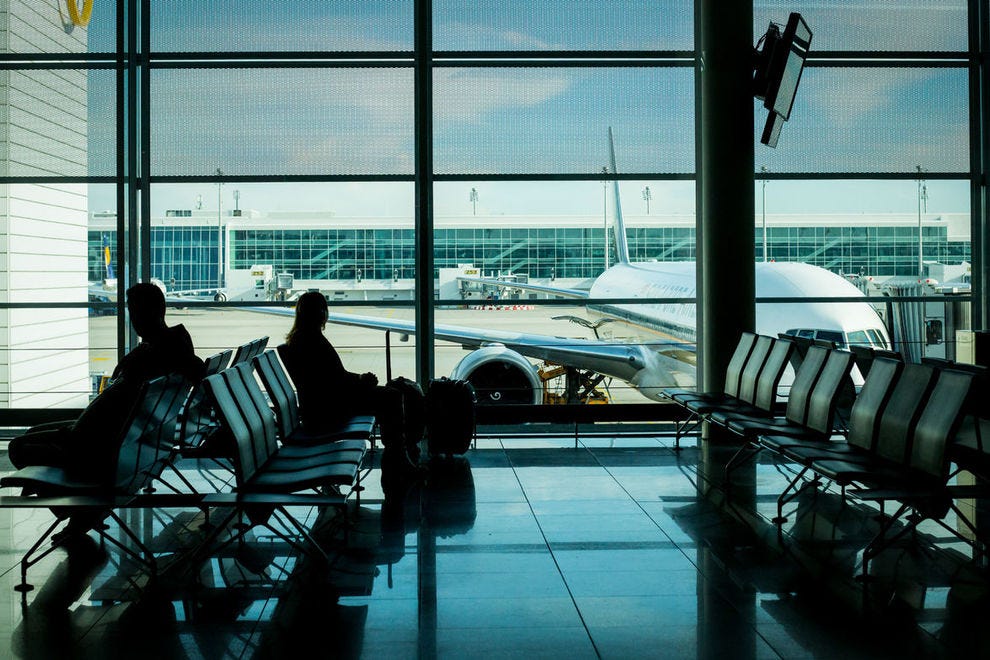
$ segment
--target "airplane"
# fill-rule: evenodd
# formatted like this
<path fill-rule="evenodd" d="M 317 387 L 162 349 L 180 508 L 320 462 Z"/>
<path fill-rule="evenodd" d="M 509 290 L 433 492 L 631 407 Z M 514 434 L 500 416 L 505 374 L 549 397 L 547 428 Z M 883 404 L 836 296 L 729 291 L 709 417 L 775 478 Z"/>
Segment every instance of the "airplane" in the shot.
<path fill-rule="evenodd" d="M 118 282 L 111 258 L 109 236 L 104 233 L 102 237 L 102 249 L 104 264 L 104 276 L 102 280 L 88 283 L 88 300 L 92 303 L 116 303 Z M 100 307 L 91 308 L 91 314 L 98 315 L 115 314 L 116 310 Z"/>
<path fill-rule="evenodd" d="M 675 302 L 596 304 L 594 300 L 696 298 L 696 262 L 630 262 L 617 180 L 612 180 L 616 219 L 613 228 L 617 260 L 594 281 L 588 291 L 481 278 L 459 278 L 476 284 L 522 290 L 587 301 L 586 310 L 595 320 L 563 315 L 554 319 L 573 321 L 595 332 L 594 340 L 443 324 L 435 325 L 435 340 L 456 343 L 471 351 L 454 368 L 449 377 L 471 381 L 481 404 L 545 403 L 545 381 L 534 359 L 563 367 L 567 377 L 568 402 L 588 402 L 604 377 L 616 378 L 629 384 L 650 400 L 661 400 L 661 390 L 672 385 L 687 387 L 695 386 L 696 304 Z M 880 316 L 868 302 L 834 302 L 760 303 L 756 310 L 756 332 L 776 337 L 780 333 L 833 341 L 838 345 L 862 344 L 884 349 L 890 346 L 887 330 Z M 841 276 L 814 265 L 789 262 L 755 262 L 756 297 L 765 298 L 851 298 L 866 297 L 856 286 Z M 413 322 L 331 312 L 328 322 L 411 335 L 417 333 Z M 605 323 L 622 323 L 634 341 L 601 340 L 598 330 Z M 611 127 L 609 141 L 612 171 L 617 173 Z M 292 314 L 292 309 L 254 308 L 271 313 Z"/>
<path fill-rule="evenodd" d="M 102 237 L 102 243 L 101 247 L 104 263 L 104 277 L 99 281 L 92 281 L 88 283 L 88 302 L 93 303 L 116 303 L 118 296 L 118 282 L 111 256 L 110 240 L 108 235 L 104 233 Z M 181 302 L 181 299 L 174 297 L 174 293 L 169 293 L 164 282 L 157 278 L 151 278 L 151 283 L 155 284 L 166 296 L 167 302 Z M 116 309 L 103 306 L 98 307 L 91 307 L 90 315 L 99 316 L 116 314 Z"/>

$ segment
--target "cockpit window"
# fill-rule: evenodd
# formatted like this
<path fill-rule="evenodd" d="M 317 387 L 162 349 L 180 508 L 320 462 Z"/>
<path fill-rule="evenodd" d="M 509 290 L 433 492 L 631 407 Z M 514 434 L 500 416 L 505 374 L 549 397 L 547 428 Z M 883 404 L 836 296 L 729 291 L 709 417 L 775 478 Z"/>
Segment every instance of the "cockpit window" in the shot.
<path fill-rule="evenodd" d="M 887 350 L 889 348 L 886 341 L 881 333 L 876 329 L 871 328 L 866 331 L 871 339 L 874 345 L 878 348 Z"/>
<path fill-rule="evenodd" d="M 815 339 L 819 339 L 832 342 L 838 347 L 845 347 L 845 339 L 841 332 L 828 330 L 816 330 Z"/>
<path fill-rule="evenodd" d="M 837 347 L 844 348 L 848 345 L 858 345 L 884 349 L 888 348 L 887 342 L 878 329 L 870 328 L 864 330 L 850 331 L 847 335 L 835 330 L 795 329 L 788 329 L 785 334 L 803 338 L 816 339 L 831 342 Z"/>
<path fill-rule="evenodd" d="M 864 346 L 869 347 L 874 346 L 866 330 L 860 330 L 858 331 L 852 331 L 847 334 L 847 341 L 850 346 Z"/>

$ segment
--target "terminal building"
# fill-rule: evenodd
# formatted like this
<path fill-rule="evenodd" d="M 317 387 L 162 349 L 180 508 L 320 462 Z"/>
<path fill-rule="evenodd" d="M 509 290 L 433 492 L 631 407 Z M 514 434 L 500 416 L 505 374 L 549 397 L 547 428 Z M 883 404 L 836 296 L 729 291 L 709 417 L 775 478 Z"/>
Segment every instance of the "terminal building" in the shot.
<path fill-rule="evenodd" d="M 290 273 L 297 289 L 315 288 L 354 292 L 357 283 L 362 296 L 411 297 L 416 261 L 412 218 L 346 217 L 316 213 L 269 212 L 246 210 L 228 211 L 218 226 L 216 210 L 175 210 L 151 221 L 151 273 L 171 290 L 206 290 L 227 284 L 229 271 L 245 271 L 256 265 L 270 265 L 275 273 Z M 434 272 L 468 263 L 489 276 L 514 275 L 536 282 L 578 287 L 601 274 L 605 265 L 602 216 L 497 216 L 490 218 L 436 216 L 434 226 Z M 842 275 L 864 275 L 878 280 L 918 274 L 918 215 L 892 214 L 824 215 L 768 214 L 766 218 L 768 260 L 810 263 Z M 692 261 L 696 259 L 695 216 L 694 215 L 625 215 L 630 256 L 633 261 Z M 929 264 L 957 265 L 971 263 L 970 215 L 927 213 L 921 218 L 923 259 Z M 89 280 L 98 281 L 105 275 L 105 246 L 110 245 L 112 264 L 117 264 L 116 214 L 95 212 L 89 220 Z M 756 252 L 762 254 L 763 231 L 758 217 L 755 233 Z M 218 275 L 217 240 L 223 241 L 224 274 Z M 614 263 L 614 241 L 610 241 L 610 263 Z"/>

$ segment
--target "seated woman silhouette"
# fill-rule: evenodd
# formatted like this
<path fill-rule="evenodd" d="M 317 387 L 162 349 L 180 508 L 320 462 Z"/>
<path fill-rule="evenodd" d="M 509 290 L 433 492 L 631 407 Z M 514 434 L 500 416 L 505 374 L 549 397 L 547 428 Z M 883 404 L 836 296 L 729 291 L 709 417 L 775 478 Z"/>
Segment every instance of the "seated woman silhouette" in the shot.
<path fill-rule="evenodd" d="M 415 464 L 418 455 L 409 456 L 419 449 L 413 445 L 419 439 L 406 439 L 403 434 L 401 393 L 391 388 L 380 386 L 376 375 L 370 372 L 359 374 L 347 370 L 336 350 L 323 333 L 328 319 L 328 305 L 324 296 L 316 290 L 301 295 L 296 304 L 294 323 L 284 342 L 276 348 L 297 391 L 302 428 L 309 434 L 316 435 L 334 431 L 354 415 L 373 414 L 378 422 L 384 449 L 382 461 L 383 478 L 387 472 L 393 475 L 416 473 L 420 470 Z"/>
<path fill-rule="evenodd" d="M 8 446 L 9 458 L 16 468 L 32 465 L 48 465 L 65 468 L 71 474 L 87 479 L 109 477 L 117 466 L 111 465 L 121 438 L 121 432 L 143 383 L 173 373 L 183 374 L 191 383 L 199 382 L 205 372 L 205 364 L 195 353 L 189 333 L 182 325 L 168 327 L 165 321 L 165 299 L 162 290 L 150 283 L 138 283 L 126 291 L 126 300 L 132 326 L 142 341 L 119 361 L 107 385 L 74 422 L 61 426 L 43 425 L 11 440 Z"/>

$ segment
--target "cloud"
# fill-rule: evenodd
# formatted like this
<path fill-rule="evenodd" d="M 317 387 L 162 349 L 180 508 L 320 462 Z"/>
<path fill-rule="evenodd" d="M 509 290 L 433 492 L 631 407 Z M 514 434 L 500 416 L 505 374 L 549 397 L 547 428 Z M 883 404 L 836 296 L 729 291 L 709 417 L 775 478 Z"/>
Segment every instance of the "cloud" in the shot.
<path fill-rule="evenodd" d="M 562 70 L 545 68 L 533 69 L 458 69 L 440 68 L 434 70 L 434 119 L 440 121 L 455 121 L 478 122 L 487 114 L 513 108 L 537 106 L 568 91 L 573 83 L 573 75 Z"/>

